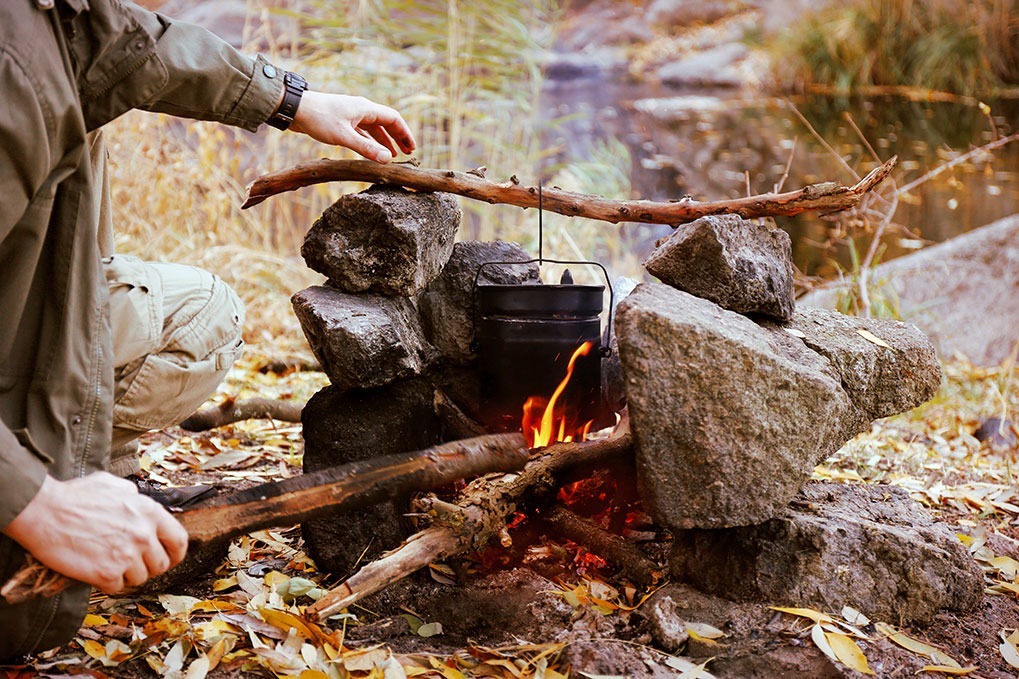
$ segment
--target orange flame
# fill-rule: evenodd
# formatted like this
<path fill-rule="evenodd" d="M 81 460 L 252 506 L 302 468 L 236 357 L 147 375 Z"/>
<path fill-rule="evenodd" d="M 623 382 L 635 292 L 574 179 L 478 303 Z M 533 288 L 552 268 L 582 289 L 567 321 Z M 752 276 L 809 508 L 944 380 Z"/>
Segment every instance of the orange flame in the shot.
<path fill-rule="evenodd" d="M 585 441 L 593 421 L 589 421 L 579 428 L 573 426 L 573 432 L 564 415 L 556 413 L 557 401 L 570 381 L 578 358 L 589 354 L 593 346 L 592 341 L 586 341 L 577 348 L 570 359 L 565 376 L 548 400 L 535 396 L 528 398 L 523 407 L 523 432 L 530 448 L 544 447 L 555 441 L 569 442 L 575 440 Z"/>

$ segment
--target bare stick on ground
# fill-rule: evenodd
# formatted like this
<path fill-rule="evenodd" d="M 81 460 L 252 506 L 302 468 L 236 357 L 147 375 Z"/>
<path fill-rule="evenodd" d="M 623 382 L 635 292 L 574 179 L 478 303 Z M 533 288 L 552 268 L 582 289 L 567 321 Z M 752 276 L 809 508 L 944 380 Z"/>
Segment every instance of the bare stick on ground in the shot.
<path fill-rule="evenodd" d="M 490 435 L 442 444 L 419 451 L 382 456 L 258 486 L 241 492 L 215 498 L 179 514 L 178 518 L 188 532 L 190 545 L 195 547 L 269 527 L 287 526 L 323 515 L 340 507 L 350 509 L 377 503 L 396 495 L 439 487 L 463 478 L 495 471 L 509 471 L 523 468 L 531 453 L 520 433 Z M 0 589 L 0 595 L 11 605 L 40 596 L 53 596 L 71 584 L 70 580 L 31 560 Z"/>
<path fill-rule="evenodd" d="M 184 420 L 180 426 L 187 431 L 204 431 L 249 419 L 270 419 L 288 422 L 300 422 L 303 409 L 307 401 L 282 400 L 259 398 L 241 400 L 230 399 L 218 406 L 214 406 L 197 411 Z"/>
<path fill-rule="evenodd" d="M 493 537 L 505 535 L 506 522 L 523 500 L 551 493 L 557 488 L 557 476 L 569 469 L 628 453 L 632 447 L 631 435 L 625 434 L 614 438 L 580 443 L 559 443 L 548 446 L 531 459 L 520 473 L 479 478 L 471 482 L 459 495 L 455 504 L 431 498 L 421 502 L 419 507 L 435 518 L 436 524 L 406 540 L 401 546 L 379 559 L 367 565 L 307 609 L 307 614 L 322 621 L 361 599 L 432 563 L 469 550 L 483 548 Z"/>
<path fill-rule="evenodd" d="M 785 193 L 770 193 L 730 200 L 661 202 L 639 200 L 619 201 L 552 188 L 542 189 L 542 208 L 559 214 L 589 218 L 613 223 L 628 222 L 680 225 L 708 215 L 737 214 L 746 219 L 773 216 L 787 216 L 808 212 L 832 213 L 856 207 L 862 198 L 889 175 L 897 160 L 893 157 L 850 188 L 835 182 L 818 183 Z M 380 164 L 363 160 L 326 160 L 306 163 L 260 177 L 251 185 L 243 208 L 251 207 L 274 195 L 313 184 L 335 181 L 357 181 L 400 186 L 414 190 L 447 192 L 494 204 L 499 203 L 531 208 L 538 207 L 538 190 L 515 182 L 493 183 L 479 174 L 447 170 L 418 168 L 408 163 Z"/>

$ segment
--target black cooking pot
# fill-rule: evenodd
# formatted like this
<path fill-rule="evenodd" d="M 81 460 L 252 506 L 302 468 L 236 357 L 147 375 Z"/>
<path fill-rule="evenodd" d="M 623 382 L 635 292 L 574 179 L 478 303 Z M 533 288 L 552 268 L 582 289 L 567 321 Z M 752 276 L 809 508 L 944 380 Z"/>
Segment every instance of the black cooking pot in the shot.
<path fill-rule="evenodd" d="M 585 355 L 577 358 L 569 384 L 558 400 L 568 421 L 580 424 L 598 418 L 601 408 L 601 358 L 608 350 L 602 347 L 600 317 L 605 286 L 564 283 L 557 285 L 530 284 L 512 285 L 477 285 L 483 267 L 502 264 L 518 264 L 522 262 L 496 262 L 483 264 L 475 279 L 474 294 L 476 302 L 475 339 L 481 384 L 480 395 L 482 421 L 492 430 L 511 431 L 520 429 L 523 405 L 530 396 L 549 398 L 566 375 L 568 363 L 576 350 L 585 342 L 592 342 L 592 349 Z"/>

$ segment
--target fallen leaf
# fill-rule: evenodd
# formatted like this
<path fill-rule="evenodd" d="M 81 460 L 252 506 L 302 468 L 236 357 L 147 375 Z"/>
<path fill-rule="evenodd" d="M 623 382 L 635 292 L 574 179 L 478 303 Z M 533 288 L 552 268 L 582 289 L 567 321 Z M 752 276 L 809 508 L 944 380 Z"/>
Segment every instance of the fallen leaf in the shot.
<path fill-rule="evenodd" d="M 875 628 L 893 642 L 906 649 L 929 658 L 936 664 L 956 668 L 961 668 L 960 664 L 941 650 L 911 637 L 883 622 L 876 622 Z"/>
<path fill-rule="evenodd" d="M 869 331 L 861 328 L 862 329 L 857 329 L 857 333 L 870 342 L 878 346 L 891 349 L 893 347 Z"/>
<path fill-rule="evenodd" d="M 727 634 L 718 628 L 704 623 L 687 623 L 687 633 L 694 638 L 705 639 L 719 639 Z"/>
<path fill-rule="evenodd" d="M 1003 629 L 1001 633 L 1002 642 L 998 648 L 1007 663 L 1013 667 L 1019 669 L 1019 648 L 1016 647 L 1019 642 L 1019 631 L 1014 630 L 1010 635 L 1006 636 Z"/>
<path fill-rule="evenodd" d="M 869 667 L 867 660 L 859 646 L 852 638 L 844 634 L 839 633 L 825 632 L 825 636 L 839 662 L 852 669 L 867 675 L 875 674 Z"/>
<path fill-rule="evenodd" d="M 800 608 L 772 607 L 772 609 L 778 611 L 801 617 L 805 617 L 817 623 L 824 622 L 835 622 L 831 616 L 809 608 Z"/>
<path fill-rule="evenodd" d="M 949 666 L 937 665 L 928 665 L 921 668 L 917 673 L 926 672 L 933 672 L 956 676 L 964 676 L 976 671 L 978 667 L 974 666 L 959 668 Z"/>

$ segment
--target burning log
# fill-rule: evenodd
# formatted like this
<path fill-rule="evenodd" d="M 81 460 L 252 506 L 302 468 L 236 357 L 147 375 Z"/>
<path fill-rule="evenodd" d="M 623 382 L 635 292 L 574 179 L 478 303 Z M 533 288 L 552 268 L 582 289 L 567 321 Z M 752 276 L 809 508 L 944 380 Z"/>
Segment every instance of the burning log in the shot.
<path fill-rule="evenodd" d="M 481 437 L 442 444 L 419 451 L 389 455 L 339 466 L 277 482 L 271 482 L 229 495 L 218 497 L 177 515 L 188 532 L 190 546 L 195 547 L 265 528 L 288 525 L 320 516 L 341 507 L 349 509 L 377 503 L 398 494 L 442 486 L 459 479 L 498 470 L 504 471 L 523 468 L 530 453 L 520 434 L 494 434 Z M 11 605 L 37 597 L 52 596 L 69 587 L 71 580 L 30 559 L 0 590 L 0 595 Z"/>
<path fill-rule="evenodd" d="M 566 215 L 582 217 L 614 223 L 637 222 L 677 226 L 709 215 L 736 214 L 746 219 L 773 216 L 789 216 L 807 212 L 832 213 L 857 207 L 862 198 L 889 175 L 896 162 L 895 156 L 872 171 L 851 188 L 835 182 L 823 182 L 785 193 L 769 193 L 729 200 L 707 201 L 682 200 L 677 202 L 619 201 L 552 188 L 541 189 L 541 208 Z M 365 160 L 344 160 L 322 159 L 258 177 L 250 186 L 242 208 L 251 207 L 274 195 L 314 184 L 332 181 L 354 181 L 393 185 L 420 191 L 438 191 L 456 194 L 493 204 L 499 203 L 528 208 L 539 207 L 539 192 L 537 188 L 520 185 L 515 177 L 508 182 L 498 184 L 484 179 L 483 173 L 419 168 L 410 163 L 395 163 L 384 165 Z"/>
<path fill-rule="evenodd" d="M 663 570 L 625 539 L 604 530 L 594 523 L 561 506 L 554 506 L 541 517 L 563 536 L 616 564 L 627 577 L 644 586 L 652 585 L 661 580 L 664 574 Z"/>
<path fill-rule="evenodd" d="M 197 411 L 184 420 L 180 426 L 187 431 L 205 431 L 236 422 L 251 419 L 272 419 L 287 422 L 301 422 L 301 414 L 306 402 L 298 401 L 253 398 L 238 401 L 230 398 L 222 404 Z"/>
<path fill-rule="evenodd" d="M 506 541 L 506 521 L 523 501 L 541 497 L 555 491 L 557 477 L 567 470 L 629 452 L 632 447 L 631 434 L 624 434 L 613 438 L 575 443 L 555 443 L 543 449 L 529 461 L 520 473 L 479 478 L 471 482 L 460 494 L 455 503 L 447 503 L 434 498 L 427 498 L 419 502 L 420 508 L 434 517 L 435 525 L 412 536 L 394 551 L 364 567 L 307 609 L 307 614 L 323 621 L 366 596 L 378 591 L 429 564 L 466 551 L 480 549 L 497 536 Z"/>

